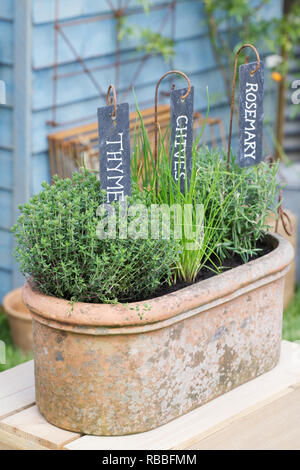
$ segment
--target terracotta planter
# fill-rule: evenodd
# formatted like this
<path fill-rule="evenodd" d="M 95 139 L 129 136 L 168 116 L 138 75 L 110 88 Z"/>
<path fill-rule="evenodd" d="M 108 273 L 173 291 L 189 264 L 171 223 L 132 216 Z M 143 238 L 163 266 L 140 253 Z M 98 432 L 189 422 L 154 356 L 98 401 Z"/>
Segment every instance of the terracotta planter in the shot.
<path fill-rule="evenodd" d="M 48 421 L 60 427 L 87 434 L 104 435 L 120 435 L 150 430 L 176 418 L 274 367 L 279 360 L 281 335 L 284 279 L 293 256 L 293 248 L 289 242 L 276 234 L 266 238 L 275 248 L 270 254 L 220 275 L 167 295 L 144 302 L 112 305 L 76 303 L 72 312 L 69 302 L 39 293 L 26 284 L 23 293 L 23 298 L 32 313 L 33 319 L 36 394 L 36 400 L 40 411 Z"/>
<path fill-rule="evenodd" d="M 21 288 L 10 291 L 4 298 L 3 301 L 3 306 L 5 310 L 7 316 L 11 331 L 12 339 L 15 345 L 21 349 L 25 353 L 32 351 L 33 347 L 32 330 L 32 321 L 30 312 L 24 304 L 22 298 L 22 288 Z"/>
<path fill-rule="evenodd" d="M 296 278 L 296 263 L 295 259 L 294 259 L 287 274 L 285 279 L 284 300 L 284 310 L 293 299 L 295 294 Z M 285 209 L 291 221 L 293 228 L 293 232 L 291 236 L 287 235 L 282 225 L 281 221 L 279 221 L 278 228 L 278 233 L 288 240 L 293 246 L 296 254 L 297 254 L 297 222 L 297 218 L 294 213 L 290 211 Z M 271 231 L 275 231 L 276 221 L 275 214 L 271 214 L 268 220 L 268 222 L 271 227 Z"/>
<path fill-rule="evenodd" d="M 297 228 L 298 233 L 300 233 L 300 206 L 299 202 L 300 198 L 300 162 L 293 162 L 293 164 L 288 166 L 281 163 L 280 166 L 280 171 L 279 175 L 284 186 L 283 195 L 283 203 L 284 209 L 288 209 L 293 212 L 296 216 L 298 221 Z M 296 282 L 299 283 L 300 281 L 300 259 L 299 255 L 295 258 L 296 266 Z M 297 253 L 300 253 L 300 236 L 298 236 L 297 241 Z"/>

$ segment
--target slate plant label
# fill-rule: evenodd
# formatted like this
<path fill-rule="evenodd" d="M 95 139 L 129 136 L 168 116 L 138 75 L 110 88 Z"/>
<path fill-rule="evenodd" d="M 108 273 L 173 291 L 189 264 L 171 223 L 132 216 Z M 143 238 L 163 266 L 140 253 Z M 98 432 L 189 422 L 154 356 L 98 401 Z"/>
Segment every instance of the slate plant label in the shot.
<path fill-rule="evenodd" d="M 122 103 L 116 107 L 116 119 L 113 118 L 114 109 L 114 105 L 98 108 L 98 121 L 99 143 L 100 165 L 100 183 L 101 189 L 107 190 L 107 203 L 126 200 L 126 196 L 131 195 L 131 179 L 130 156 L 130 142 L 129 119 L 129 107 L 128 103 Z"/>
<path fill-rule="evenodd" d="M 238 162 L 240 167 L 246 167 L 258 164 L 262 161 L 263 119 L 264 120 L 263 100 L 264 96 L 264 71 L 262 61 L 258 70 L 252 75 L 249 73 L 257 67 L 257 62 L 244 64 L 239 67 L 239 143 Z"/>
<path fill-rule="evenodd" d="M 170 122 L 171 132 L 169 154 L 170 152 L 171 167 L 172 175 L 175 182 L 180 184 L 180 189 L 183 194 L 185 191 L 185 181 L 187 177 L 187 187 L 188 189 L 191 176 L 192 166 L 193 127 L 194 92 L 194 87 L 192 87 L 188 96 L 183 101 L 181 97 L 186 94 L 188 90 L 187 88 L 171 91 L 170 100 Z"/>

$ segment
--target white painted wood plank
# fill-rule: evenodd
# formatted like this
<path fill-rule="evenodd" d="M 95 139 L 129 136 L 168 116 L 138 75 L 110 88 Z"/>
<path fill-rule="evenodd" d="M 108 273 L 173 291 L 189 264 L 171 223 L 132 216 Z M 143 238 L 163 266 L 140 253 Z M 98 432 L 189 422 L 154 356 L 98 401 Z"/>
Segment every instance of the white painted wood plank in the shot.
<path fill-rule="evenodd" d="M 35 401 L 35 387 L 31 387 L 25 389 L 21 391 L 0 399 L 0 420 L 3 419 L 12 414 L 20 411 L 30 406 L 34 405 Z"/>
<path fill-rule="evenodd" d="M 193 442 L 202 435 L 205 435 L 219 426 L 225 426 L 239 417 L 248 414 L 258 408 L 277 399 L 282 395 L 291 392 L 291 386 L 296 385 L 300 382 L 300 345 L 283 341 L 282 346 L 281 359 L 279 365 L 269 372 L 227 393 L 205 405 L 167 424 L 149 432 L 140 434 L 116 437 L 107 437 L 85 436 L 66 445 L 65 449 L 76 450 L 113 450 L 140 449 L 149 450 L 154 449 L 160 450 L 184 448 L 188 442 Z"/>
<path fill-rule="evenodd" d="M 33 361 L 28 361 L 9 370 L 5 371 L 0 374 L 0 400 L 4 398 L 22 391 L 22 390 L 34 387 L 34 365 Z"/>
<path fill-rule="evenodd" d="M 47 422 L 43 416 L 39 412 L 36 405 L 10 416 L 0 422 L 0 435 L 2 430 L 7 433 L 16 435 L 29 441 L 46 447 L 50 449 L 59 449 L 72 440 L 80 437 L 80 434 L 67 431 L 56 427 Z"/>

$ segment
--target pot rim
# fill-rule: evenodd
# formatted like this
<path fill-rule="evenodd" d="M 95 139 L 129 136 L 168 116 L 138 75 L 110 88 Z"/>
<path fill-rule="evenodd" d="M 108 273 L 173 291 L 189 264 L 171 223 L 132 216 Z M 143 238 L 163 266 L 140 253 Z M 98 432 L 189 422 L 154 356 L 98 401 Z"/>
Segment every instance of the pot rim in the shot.
<path fill-rule="evenodd" d="M 3 306 L 6 316 L 10 317 L 9 316 L 20 319 L 24 321 L 32 323 L 31 322 L 31 313 L 30 311 L 26 311 L 22 312 L 18 310 L 13 307 L 14 300 L 16 296 L 21 300 L 19 301 L 23 301 L 22 296 L 22 292 L 23 288 L 19 287 L 8 292 L 3 299 Z M 28 310 L 28 306 L 26 309 L 26 305 L 24 305 L 24 309 Z"/>
<path fill-rule="evenodd" d="M 275 247 L 271 252 L 261 257 L 211 278 L 200 281 L 177 291 L 148 300 L 123 304 L 96 304 L 80 302 L 75 303 L 71 309 L 70 301 L 43 294 L 37 290 L 32 289 L 29 282 L 25 283 L 23 290 L 23 301 L 37 319 L 42 321 L 46 319 L 49 325 L 65 324 L 66 329 L 72 325 L 80 329 L 84 327 L 90 327 L 94 329 L 123 327 L 138 327 L 164 321 L 169 321 L 174 317 L 181 317 L 186 311 L 192 311 L 210 303 L 215 304 L 218 300 L 227 296 L 235 296 L 240 295 L 237 291 L 249 291 L 255 289 L 258 283 L 262 285 L 267 283 L 286 274 L 288 267 L 294 256 L 294 250 L 290 242 L 281 236 L 273 233 L 266 235 L 266 240 Z"/>

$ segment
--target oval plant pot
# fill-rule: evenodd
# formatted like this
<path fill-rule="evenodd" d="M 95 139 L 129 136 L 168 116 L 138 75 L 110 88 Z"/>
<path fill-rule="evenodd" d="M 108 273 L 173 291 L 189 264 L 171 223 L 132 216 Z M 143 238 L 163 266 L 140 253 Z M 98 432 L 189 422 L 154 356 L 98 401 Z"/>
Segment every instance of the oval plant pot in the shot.
<path fill-rule="evenodd" d="M 292 165 L 286 165 L 282 163 L 280 165 L 280 177 L 281 181 L 284 185 L 283 194 L 283 201 L 284 209 L 288 209 L 293 212 L 296 216 L 298 221 L 297 228 L 299 234 L 300 232 L 300 207 L 299 203 L 300 193 L 300 161 L 296 162 L 293 162 Z M 300 258 L 298 255 L 295 260 L 296 264 L 296 282 L 299 283 L 300 281 Z M 300 236 L 298 236 L 297 242 L 297 246 L 298 254 L 300 251 Z"/>
<path fill-rule="evenodd" d="M 14 344 L 18 347 L 25 353 L 31 352 L 33 348 L 32 327 L 32 321 L 30 312 L 25 305 L 22 299 L 22 288 L 18 288 L 9 292 L 3 299 L 3 306 L 7 316 L 11 331 L 12 339 Z"/>
<path fill-rule="evenodd" d="M 297 218 L 294 213 L 288 210 L 285 210 L 289 217 L 292 225 L 293 231 L 290 237 L 286 232 L 282 224 L 279 220 L 278 229 L 278 233 L 286 239 L 292 244 L 295 251 L 295 258 L 291 264 L 289 271 L 286 276 L 285 280 L 284 301 L 283 308 L 285 310 L 293 299 L 295 295 L 296 279 L 296 270 L 297 248 Z M 275 216 L 272 212 L 268 219 L 268 223 L 272 229 L 270 231 L 274 232 L 276 225 L 276 220 Z"/>
<path fill-rule="evenodd" d="M 102 435 L 121 435 L 146 431 L 164 424 L 180 416 L 272 368 L 278 363 L 280 352 L 284 279 L 294 253 L 290 243 L 278 235 L 267 235 L 267 241 L 275 248 L 269 254 L 219 275 L 177 291 L 148 301 L 117 305 L 76 303 L 72 310 L 68 301 L 44 295 L 25 284 L 23 295 L 24 301 L 33 314 L 36 397 L 38 408 L 49 422 L 62 428 L 87 434 Z"/>

